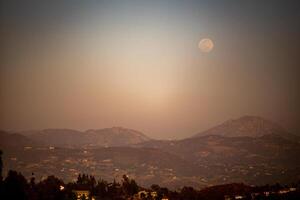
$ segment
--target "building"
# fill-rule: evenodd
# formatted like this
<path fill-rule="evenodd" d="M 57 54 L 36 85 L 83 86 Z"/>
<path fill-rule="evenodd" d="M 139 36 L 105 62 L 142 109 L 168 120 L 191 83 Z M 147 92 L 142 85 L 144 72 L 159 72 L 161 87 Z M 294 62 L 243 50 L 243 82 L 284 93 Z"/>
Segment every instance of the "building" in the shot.
<path fill-rule="evenodd" d="M 134 199 L 141 199 L 148 198 L 155 199 L 157 197 L 157 193 L 154 191 L 149 191 L 144 190 L 140 191 L 136 194 L 134 195 Z"/>
<path fill-rule="evenodd" d="M 77 198 L 77 200 L 82 200 L 83 195 L 84 196 L 86 200 L 89 200 L 90 192 L 87 190 L 73 190 L 73 191 L 75 194 Z"/>

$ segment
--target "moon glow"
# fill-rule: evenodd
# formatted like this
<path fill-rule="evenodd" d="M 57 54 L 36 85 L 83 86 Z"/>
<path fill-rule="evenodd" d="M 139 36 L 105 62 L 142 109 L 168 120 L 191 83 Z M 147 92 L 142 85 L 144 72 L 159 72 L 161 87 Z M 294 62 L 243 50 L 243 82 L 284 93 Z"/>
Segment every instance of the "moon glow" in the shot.
<path fill-rule="evenodd" d="M 214 44 L 212 40 L 208 38 L 204 38 L 203 40 L 202 38 L 198 45 L 199 48 L 202 52 L 207 53 L 211 52 L 213 50 L 214 46 Z"/>

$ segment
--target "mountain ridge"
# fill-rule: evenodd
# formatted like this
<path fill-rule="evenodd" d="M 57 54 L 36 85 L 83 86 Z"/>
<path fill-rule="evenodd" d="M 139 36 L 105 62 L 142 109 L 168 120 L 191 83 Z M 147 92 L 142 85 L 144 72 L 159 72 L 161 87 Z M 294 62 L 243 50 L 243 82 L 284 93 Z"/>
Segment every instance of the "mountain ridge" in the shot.
<path fill-rule="evenodd" d="M 72 129 L 47 129 L 28 131 L 20 132 L 24 135 L 31 139 L 51 146 L 64 147 L 71 147 L 94 146 L 121 146 L 133 144 L 151 140 L 148 136 L 145 135 L 141 132 L 131 129 L 120 127 L 111 127 L 113 128 L 95 129 L 91 129 L 84 131 L 80 131 Z"/>
<path fill-rule="evenodd" d="M 224 122 L 218 125 L 204 131 L 197 133 L 190 138 L 194 138 L 207 135 L 219 135 L 227 137 L 241 137 L 245 136 L 252 137 L 259 137 L 272 134 L 279 135 L 285 138 L 291 138 L 296 139 L 294 138 L 298 136 L 292 134 L 287 131 L 282 127 L 276 123 L 270 120 L 262 118 L 257 116 L 246 115 L 236 119 L 231 119 Z"/>

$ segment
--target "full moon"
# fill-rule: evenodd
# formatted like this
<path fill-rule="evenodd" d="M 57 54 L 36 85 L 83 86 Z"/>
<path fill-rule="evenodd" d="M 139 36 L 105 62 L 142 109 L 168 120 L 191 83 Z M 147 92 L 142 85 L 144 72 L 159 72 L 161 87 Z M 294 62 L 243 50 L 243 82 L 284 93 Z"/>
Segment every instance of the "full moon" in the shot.
<path fill-rule="evenodd" d="M 202 38 L 198 45 L 199 49 L 203 52 L 208 53 L 213 50 L 214 46 L 214 44 L 212 40 L 208 38 L 204 38 L 203 40 Z"/>

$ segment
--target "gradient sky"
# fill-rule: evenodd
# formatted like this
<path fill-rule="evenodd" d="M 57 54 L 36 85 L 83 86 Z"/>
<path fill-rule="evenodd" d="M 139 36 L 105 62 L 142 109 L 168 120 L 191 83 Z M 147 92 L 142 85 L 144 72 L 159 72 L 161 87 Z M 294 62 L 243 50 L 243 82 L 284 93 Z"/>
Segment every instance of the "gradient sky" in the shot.
<path fill-rule="evenodd" d="M 0 0 L 0 129 L 19 130 L 49 128 L 70 128 L 83 130 L 91 128 L 99 128 L 121 126 L 139 130 L 154 138 L 184 138 L 229 119 L 247 115 L 257 115 L 276 121 L 294 133 L 300 133 L 300 92 L 299 88 L 300 78 L 300 5 L 297 0 L 218 1 L 208 0 L 156 0 L 148 1 L 144 0 L 70 1 L 4 1 Z M 204 53 L 199 50 L 198 43 L 203 38 L 211 38 L 215 46 L 211 53 Z"/>

